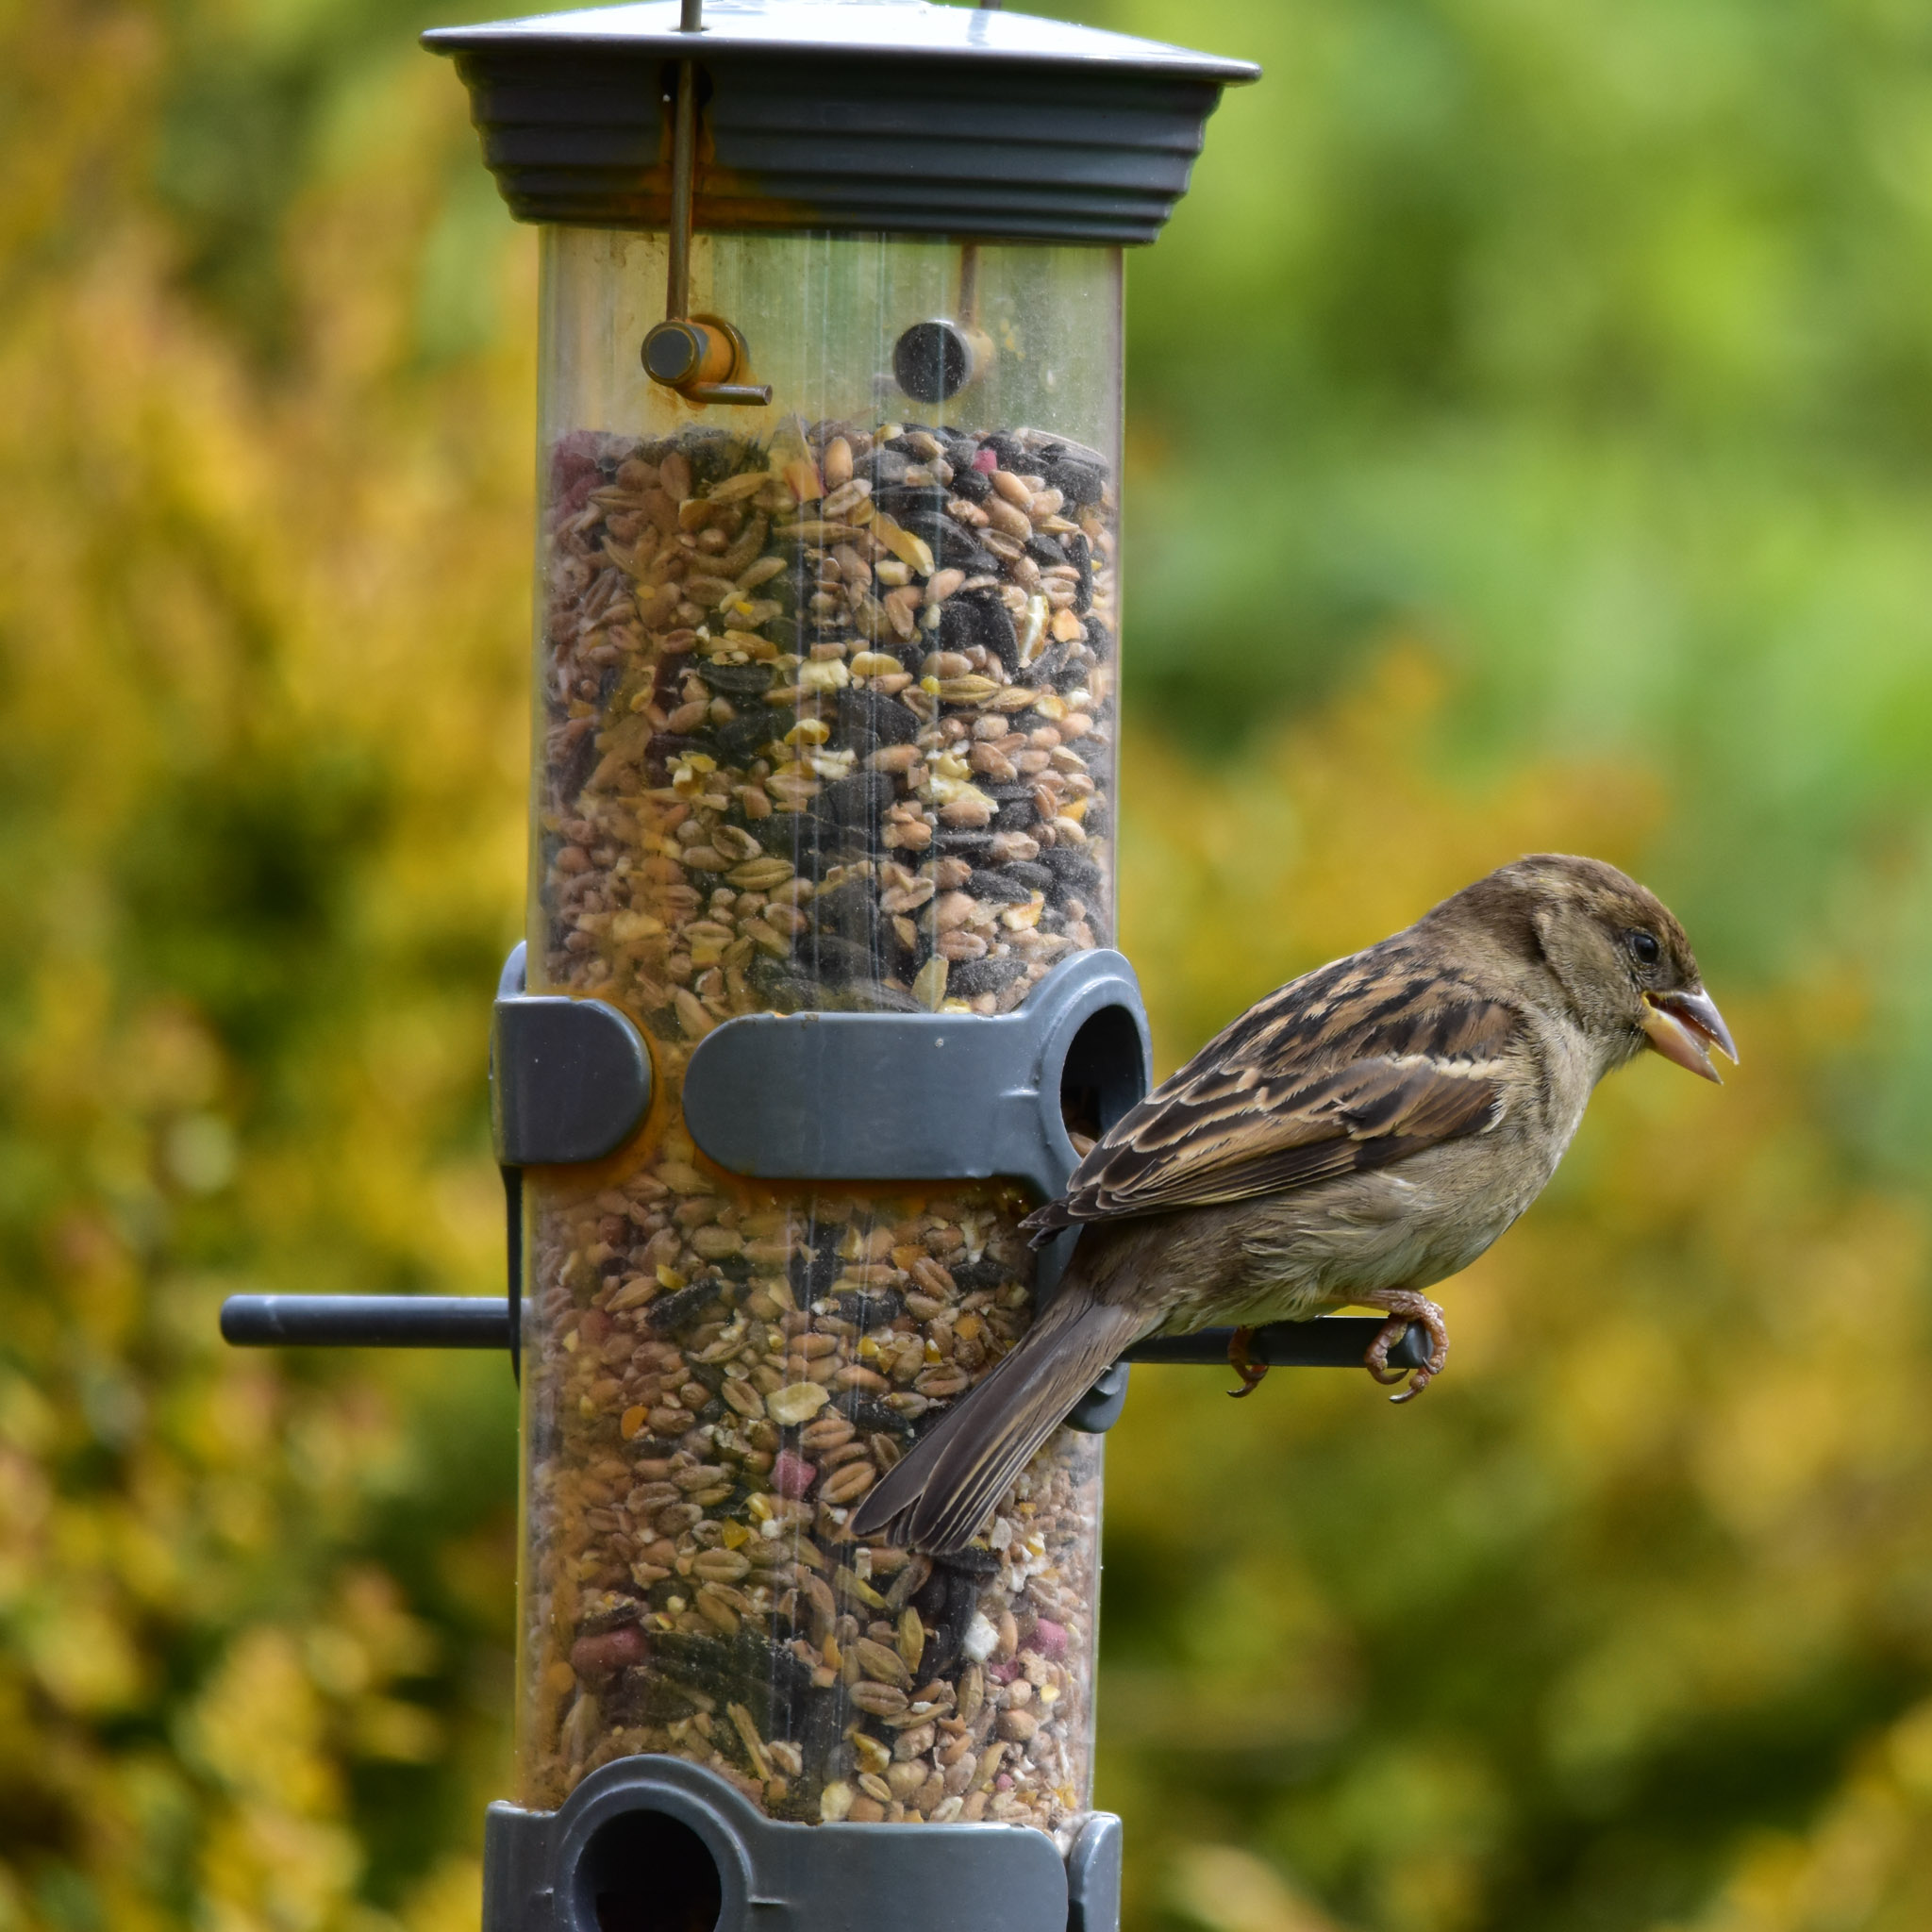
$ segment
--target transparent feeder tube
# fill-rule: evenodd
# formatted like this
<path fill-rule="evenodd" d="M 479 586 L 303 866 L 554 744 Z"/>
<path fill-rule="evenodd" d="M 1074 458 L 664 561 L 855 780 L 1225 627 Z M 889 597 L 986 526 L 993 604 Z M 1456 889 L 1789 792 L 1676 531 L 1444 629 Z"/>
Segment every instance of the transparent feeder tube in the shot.
<path fill-rule="evenodd" d="M 822 236 L 699 237 L 691 258 L 691 312 L 723 314 L 742 333 L 770 408 L 696 408 L 644 376 L 638 344 L 663 311 L 664 238 L 545 229 L 529 989 L 596 996 L 624 1008 L 650 1038 L 658 1096 L 640 1136 L 605 1164 L 527 1176 L 519 1797 L 548 1809 L 597 1765 L 642 1752 L 703 1762 L 776 1818 L 892 1822 L 1009 1821 L 1066 1836 L 1090 1799 L 1101 1457 L 1099 1439 L 1060 1430 L 1000 1507 L 978 1548 L 941 1562 L 845 1531 L 857 1501 L 1015 1342 L 1034 1315 L 1033 1259 L 1017 1224 L 1034 1202 L 1004 1183 L 791 1189 L 726 1174 L 696 1155 L 678 1110 L 683 1068 L 695 1042 L 732 1015 L 778 1009 L 1010 1011 L 1071 953 L 1113 942 L 1121 258 L 1109 248 L 986 247 Z M 967 379 L 940 404 L 905 392 L 935 341 Z"/>

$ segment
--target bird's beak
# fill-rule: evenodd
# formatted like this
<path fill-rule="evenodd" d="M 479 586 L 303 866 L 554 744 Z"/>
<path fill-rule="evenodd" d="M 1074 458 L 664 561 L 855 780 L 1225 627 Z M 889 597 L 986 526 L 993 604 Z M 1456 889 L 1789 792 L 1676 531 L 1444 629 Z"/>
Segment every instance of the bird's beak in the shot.
<path fill-rule="evenodd" d="M 1714 1046 L 1737 1065 L 1739 1057 L 1728 1029 L 1715 1003 L 1702 990 L 1644 995 L 1646 1011 L 1641 1026 L 1649 1046 L 1673 1062 L 1713 1082 L 1723 1083 L 1710 1059 L 1709 1047 Z"/>

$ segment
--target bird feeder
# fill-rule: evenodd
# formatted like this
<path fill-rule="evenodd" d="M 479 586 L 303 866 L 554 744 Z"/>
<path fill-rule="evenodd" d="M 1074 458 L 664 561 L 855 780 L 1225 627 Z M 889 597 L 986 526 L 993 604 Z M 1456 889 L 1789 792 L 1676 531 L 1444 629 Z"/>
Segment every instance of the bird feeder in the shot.
<path fill-rule="evenodd" d="M 541 267 L 530 865 L 526 937 L 504 973 L 492 1041 L 493 1113 L 512 1225 L 508 1301 L 241 1297 L 224 1314 L 235 1341 L 508 1345 L 524 1391 L 516 1794 L 489 1814 L 485 1916 L 490 1932 L 611 1932 L 906 1923 L 947 1932 L 1108 1932 L 1117 1918 L 1119 1823 L 1090 1808 L 1102 1439 L 1125 1390 L 1116 1367 L 1025 1473 L 972 1550 L 944 1559 L 849 1534 L 849 1514 L 875 1481 L 1024 1331 L 1065 1260 L 1017 1229 L 1147 1085 L 1150 1049 L 1137 983 L 1114 944 L 1123 248 L 1153 241 L 1180 195 L 1221 88 L 1255 77 L 1249 65 L 1015 14 L 868 0 L 688 0 L 431 32 L 469 88 L 488 162 L 515 217 L 539 225 Z M 1360 1360 L 1361 1322 L 1255 1344 L 1276 1360 Z M 1157 1359 L 1224 1357 L 1225 1336 L 1147 1345 Z"/>

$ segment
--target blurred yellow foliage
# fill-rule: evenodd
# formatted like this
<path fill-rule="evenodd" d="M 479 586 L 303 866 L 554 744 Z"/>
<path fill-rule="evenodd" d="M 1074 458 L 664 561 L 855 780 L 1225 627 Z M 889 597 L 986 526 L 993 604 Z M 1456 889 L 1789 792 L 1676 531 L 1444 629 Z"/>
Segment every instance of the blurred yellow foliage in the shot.
<path fill-rule="evenodd" d="M 1195 1844 L 1178 1854 L 1168 1872 L 1165 1895 L 1168 1906 L 1181 1920 L 1212 1932 L 1336 1932 L 1335 1923 L 1291 1891 L 1275 1870 L 1253 1855 L 1234 1846 Z"/>
<path fill-rule="evenodd" d="M 13 16 L 3 54 L 25 83 L 7 144 L 8 308 L 0 334 L 0 898 L 7 929 L 0 1200 L 0 1924 L 438 1931 L 476 1918 L 479 1811 L 505 1775 L 513 1411 L 502 1363 L 283 1363 L 224 1351 L 212 1326 L 222 1294 L 243 1287 L 485 1289 L 500 1268 L 500 1195 L 486 1156 L 476 1026 L 520 899 L 529 402 L 526 335 L 426 375 L 418 365 L 412 273 L 448 156 L 467 143 L 459 110 L 426 62 L 388 71 L 366 99 L 368 139 L 341 165 L 321 165 L 289 214 L 296 376 L 259 363 L 180 289 L 181 252 L 142 180 L 179 48 L 152 18 L 111 11 Z M 520 235 L 491 257 L 508 305 L 528 311 L 530 253 Z"/>
<path fill-rule="evenodd" d="M 1132 890 L 1123 889 L 1126 943 L 1165 1023 L 1187 1029 L 1162 1049 L 1174 1058 L 1287 978 L 1394 930 L 1472 878 L 1529 850 L 1577 850 L 1633 865 L 1662 808 L 1655 782 L 1630 767 L 1555 761 L 1512 771 L 1502 783 L 1463 789 L 1445 781 L 1447 673 L 1421 641 L 1398 638 L 1319 714 L 1256 734 L 1229 759 L 1208 768 L 1143 724 L 1122 754 L 1130 787 Z"/>

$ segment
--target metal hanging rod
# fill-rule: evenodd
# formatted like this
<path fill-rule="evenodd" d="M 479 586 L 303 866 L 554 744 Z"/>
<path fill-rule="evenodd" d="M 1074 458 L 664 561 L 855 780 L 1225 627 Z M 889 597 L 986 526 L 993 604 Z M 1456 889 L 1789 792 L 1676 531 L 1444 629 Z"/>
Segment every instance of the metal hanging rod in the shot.
<path fill-rule="evenodd" d="M 690 313 L 690 273 L 697 133 L 697 66 L 689 57 L 678 62 L 672 141 L 672 178 L 665 319 L 647 333 L 641 348 L 641 364 L 652 380 L 694 403 L 751 407 L 769 406 L 772 388 L 735 380 L 749 370 L 749 349 L 741 333 L 721 315 Z M 683 0 L 678 31 L 695 37 L 702 33 L 702 0 Z"/>

